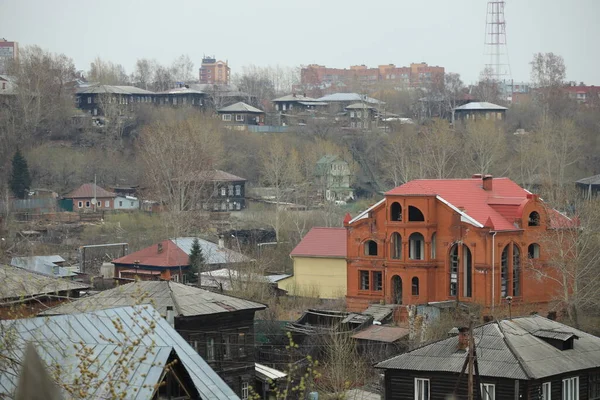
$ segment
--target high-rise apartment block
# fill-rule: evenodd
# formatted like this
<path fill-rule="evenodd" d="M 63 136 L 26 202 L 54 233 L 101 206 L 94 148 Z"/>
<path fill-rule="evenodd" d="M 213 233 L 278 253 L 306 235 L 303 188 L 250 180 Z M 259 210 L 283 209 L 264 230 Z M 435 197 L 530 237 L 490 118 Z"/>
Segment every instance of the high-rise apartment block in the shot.
<path fill-rule="evenodd" d="M 202 84 L 222 84 L 227 85 L 230 81 L 230 69 L 228 65 L 227 61 L 218 61 L 213 57 L 203 57 L 199 75 L 201 85 Z"/>

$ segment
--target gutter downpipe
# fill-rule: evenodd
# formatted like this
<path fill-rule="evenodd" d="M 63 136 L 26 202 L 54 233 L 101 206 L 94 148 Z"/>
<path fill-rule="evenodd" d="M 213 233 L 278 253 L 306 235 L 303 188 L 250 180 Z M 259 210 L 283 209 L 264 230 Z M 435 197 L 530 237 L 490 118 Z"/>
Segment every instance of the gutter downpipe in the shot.
<path fill-rule="evenodd" d="M 491 307 L 492 311 L 494 311 L 495 305 L 495 237 L 497 233 L 497 231 L 493 231 L 492 238 L 492 303 Z M 492 233 L 492 231 L 489 232 Z"/>

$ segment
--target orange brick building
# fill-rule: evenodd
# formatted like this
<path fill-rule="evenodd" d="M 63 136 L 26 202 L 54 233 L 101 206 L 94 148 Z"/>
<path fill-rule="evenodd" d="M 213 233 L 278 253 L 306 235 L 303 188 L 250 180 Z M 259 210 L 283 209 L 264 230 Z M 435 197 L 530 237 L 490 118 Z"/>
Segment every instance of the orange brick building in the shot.
<path fill-rule="evenodd" d="M 479 304 L 487 308 L 503 304 L 506 296 L 512 296 L 515 304 L 536 304 L 550 302 L 559 288 L 553 281 L 537 279 L 529 264 L 544 269 L 546 251 L 540 244 L 541 234 L 556 226 L 572 225 L 572 221 L 554 210 L 548 209 L 538 196 L 526 191 L 508 178 L 475 175 L 469 179 L 439 180 L 414 180 L 387 192 L 385 198 L 345 224 L 347 228 L 347 306 L 350 311 L 363 311 L 370 303 L 407 304 L 424 304 L 430 302 L 454 300 Z"/>

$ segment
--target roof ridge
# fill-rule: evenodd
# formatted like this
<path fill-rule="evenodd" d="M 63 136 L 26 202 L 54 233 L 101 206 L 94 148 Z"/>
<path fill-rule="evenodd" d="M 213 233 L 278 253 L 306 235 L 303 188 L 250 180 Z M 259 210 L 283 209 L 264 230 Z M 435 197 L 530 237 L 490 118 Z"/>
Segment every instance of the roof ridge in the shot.
<path fill-rule="evenodd" d="M 503 329 L 501 323 L 507 320 L 501 320 L 495 322 L 502 335 L 504 341 L 506 345 L 509 350 L 513 355 L 517 361 L 522 370 L 529 379 L 535 379 L 535 376 L 526 365 L 524 360 L 518 353 L 513 345 L 511 344 L 509 339 Z"/>
<path fill-rule="evenodd" d="M 181 308 L 175 296 L 171 286 L 172 281 L 167 281 L 167 286 L 169 290 L 170 296 L 175 306 L 177 313 L 177 315 L 181 315 L 182 313 Z"/>

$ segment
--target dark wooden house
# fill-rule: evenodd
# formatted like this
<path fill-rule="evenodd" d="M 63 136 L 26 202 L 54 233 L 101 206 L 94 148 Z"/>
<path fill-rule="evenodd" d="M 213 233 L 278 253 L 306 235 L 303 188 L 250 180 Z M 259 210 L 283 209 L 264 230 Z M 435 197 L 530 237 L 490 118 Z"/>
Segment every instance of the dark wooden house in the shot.
<path fill-rule="evenodd" d="M 242 102 L 237 102 L 237 103 L 218 109 L 217 112 L 223 121 L 228 125 L 264 125 L 265 112 L 257 108 Z"/>
<path fill-rule="evenodd" d="M 506 399 L 536 399 L 588 400 L 600 398 L 600 338 L 537 315 L 487 323 L 472 330 L 476 362 L 474 382 L 475 397 L 485 400 Z M 467 376 L 461 372 L 469 353 L 468 347 L 471 340 L 467 329 L 459 329 L 459 335 L 426 345 L 379 363 L 376 367 L 384 370 L 384 400 L 443 400 L 454 394 L 456 399 L 467 399 Z"/>
<path fill-rule="evenodd" d="M 43 315 L 72 314 L 107 309 L 117 306 L 135 305 L 141 302 L 151 304 L 164 317 L 173 323 L 175 329 L 225 382 L 243 399 L 247 399 L 249 386 L 254 385 L 255 376 L 254 327 L 254 315 L 256 311 L 266 309 L 265 305 L 169 281 L 139 281 L 101 292 L 96 295 L 74 301 L 44 312 Z"/>
<path fill-rule="evenodd" d="M 171 89 L 161 92 L 155 93 L 154 98 L 154 105 L 168 105 L 176 107 L 184 107 L 186 106 L 198 108 L 203 108 L 205 105 L 206 94 L 201 91 L 189 88 L 188 85 Z"/>

